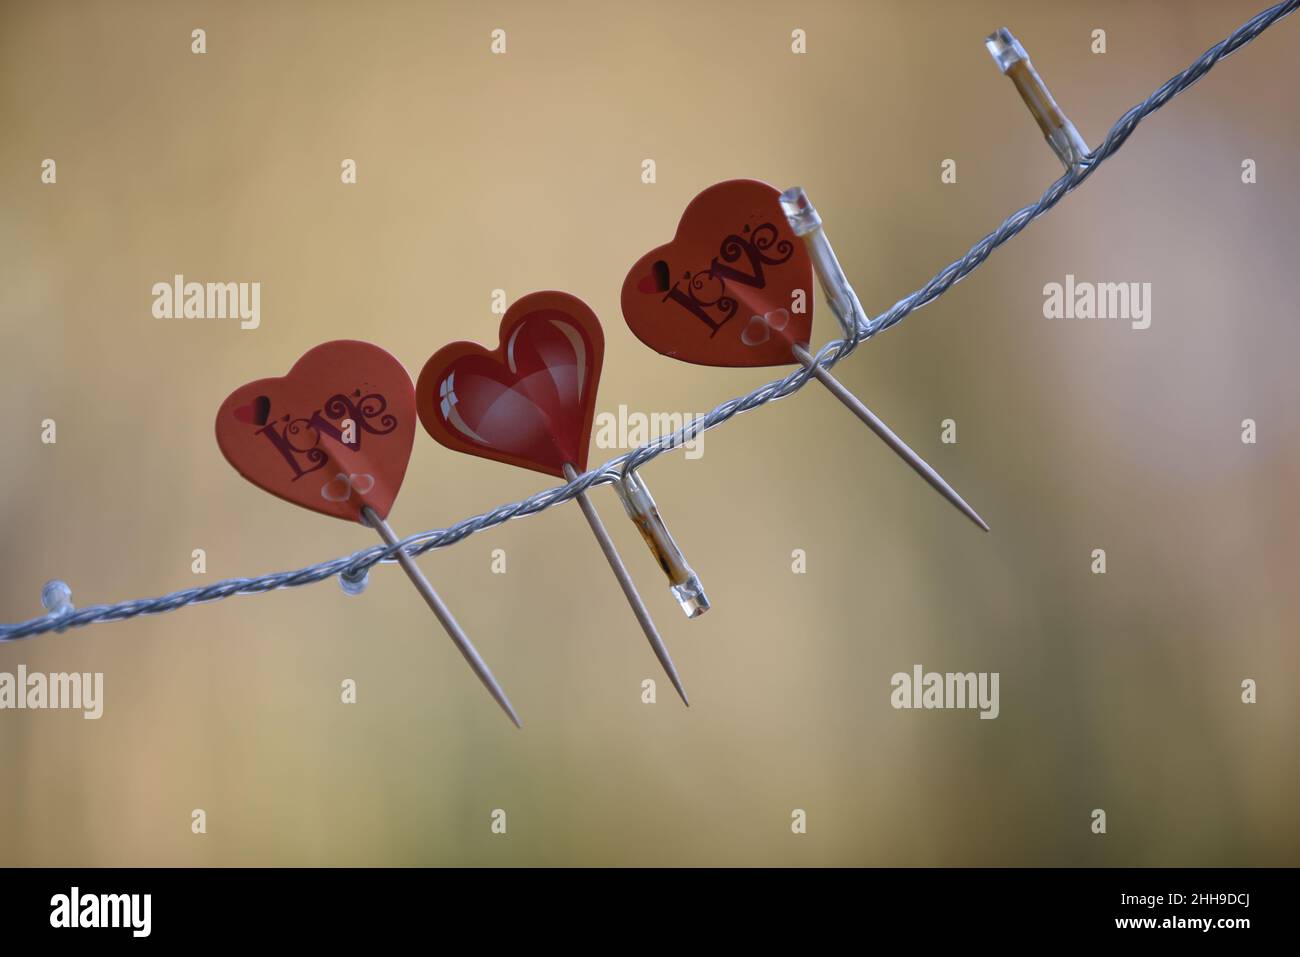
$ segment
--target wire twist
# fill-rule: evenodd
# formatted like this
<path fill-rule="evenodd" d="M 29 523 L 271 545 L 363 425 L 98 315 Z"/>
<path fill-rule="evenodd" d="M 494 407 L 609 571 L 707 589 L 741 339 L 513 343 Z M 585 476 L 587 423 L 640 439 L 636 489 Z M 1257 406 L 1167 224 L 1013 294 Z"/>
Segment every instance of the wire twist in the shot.
<path fill-rule="evenodd" d="M 456 543 L 480 531 L 539 512 L 568 501 L 592 487 L 621 480 L 622 475 L 735 416 L 798 392 L 812 376 L 812 369 L 802 368 L 720 405 L 670 435 L 659 438 L 604 463 L 564 485 L 545 489 L 527 498 L 463 520 L 444 529 L 420 532 L 393 546 L 378 546 L 292 571 L 225 580 L 156 597 L 86 607 L 62 613 L 52 613 L 17 624 L 0 626 L 0 643 L 91 624 L 173 611 L 184 606 L 315 583 L 342 573 L 357 579 L 377 563 L 392 561 L 398 550 L 404 548 L 414 557 Z M 1300 0 L 1285 0 L 1257 14 L 1119 118 L 1100 146 L 1046 189 L 1038 201 L 1009 215 L 997 229 L 977 241 L 964 256 L 945 267 L 922 287 L 899 301 L 875 319 L 856 317 L 854 333 L 846 339 L 832 340 L 816 354 L 815 364 L 829 370 L 861 343 L 896 325 L 914 311 L 934 301 L 984 263 L 992 252 L 1022 231 L 1090 177 L 1102 163 L 1120 149 L 1141 122 L 1198 81 L 1221 60 L 1251 42 L 1280 19 L 1300 8 Z"/>

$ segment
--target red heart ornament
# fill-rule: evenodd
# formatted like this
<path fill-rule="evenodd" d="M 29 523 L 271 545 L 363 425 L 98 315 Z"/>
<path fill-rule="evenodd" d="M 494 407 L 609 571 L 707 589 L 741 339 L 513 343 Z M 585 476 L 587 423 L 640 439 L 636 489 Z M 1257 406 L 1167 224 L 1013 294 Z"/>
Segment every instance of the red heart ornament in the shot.
<path fill-rule="evenodd" d="M 413 386 L 406 370 L 391 354 L 367 342 L 339 339 L 319 345 L 303 355 L 285 377 L 253 381 L 232 392 L 219 407 L 215 424 L 216 438 L 222 454 L 239 473 L 255 485 L 287 501 L 338 518 L 359 521 L 365 505 L 386 519 L 402 482 L 414 440 L 416 412 Z"/>
<path fill-rule="evenodd" d="M 682 214 L 674 240 L 647 253 L 631 268 L 622 287 L 621 304 L 626 323 L 641 341 L 663 355 L 702 365 L 741 367 L 791 364 L 796 361 L 792 353 L 793 344 L 807 345 L 811 337 L 813 266 L 801 240 L 793 233 L 779 205 L 779 190 L 755 180 L 732 180 L 713 185 L 696 196 Z M 794 313 L 797 298 L 802 301 L 804 312 Z"/>
<path fill-rule="evenodd" d="M 416 386 L 416 404 L 421 421 L 432 438 L 448 448 L 561 477 L 566 462 L 585 472 L 603 351 L 603 333 L 597 316 L 582 300 L 561 291 L 542 291 L 524 296 L 509 308 L 501 321 L 498 348 L 492 352 L 473 342 L 455 342 L 442 347 L 424 364 Z"/>

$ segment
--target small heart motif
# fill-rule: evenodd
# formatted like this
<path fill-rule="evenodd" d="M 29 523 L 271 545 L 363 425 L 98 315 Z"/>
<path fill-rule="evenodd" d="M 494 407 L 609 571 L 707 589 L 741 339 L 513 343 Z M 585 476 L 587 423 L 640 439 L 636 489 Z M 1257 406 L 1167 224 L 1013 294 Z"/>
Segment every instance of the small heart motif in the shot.
<path fill-rule="evenodd" d="M 435 440 L 451 449 L 562 477 L 565 463 L 585 471 L 604 344 L 599 320 L 585 302 L 563 291 L 534 292 L 513 303 L 501 320 L 498 348 L 491 351 L 473 342 L 456 342 L 439 349 L 424 365 L 416 384 L 416 404 L 422 424 Z"/>
<path fill-rule="evenodd" d="M 764 313 L 763 320 L 768 327 L 774 331 L 779 332 L 784 330 L 790 321 L 790 314 L 788 310 L 784 309 L 779 309 L 772 312 Z"/>
<path fill-rule="evenodd" d="M 627 274 L 620 299 L 624 317 L 635 336 L 661 354 L 697 364 L 740 367 L 793 364 L 793 344 L 807 345 L 811 337 L 813 276 L 811 261 L 803 245 L 790 228 L 779 203 L 779 190 L 754 180 L 731 180 L 709 187 L 693 199 L 681 217 L 674 240 L 643 255 Z M 807 311 L 792 316 L 790 309 L 799 290 Z"/>
<path fill-rule="evenodd" d="M 235 390 L 220 406 L 216 420 L 216 438 L 223 456 L 250 482 L 287 501 L 334 517 L 359 521 L 366 505 L 386 519 L 403 480 L 414 439 L 416 413 L 413 385 L 404 367 L 388 353 L 373 344 L 352 340 L 327 341 L 304 354 L 284 377 L 257 380 Z"/>
<path fill-rule="evenodd" d="M 756 315 L 751 317 L 741 336 L 741 341 L 747 346 L 755 347 L 761 345 L 770 339 L 770 327 L 761 316 Z"/>
<path fill-rule="evenodd" d="M 270 401 L 266 396 L 257 396 L 252 402 L 238 407 L 233 411 L 236 418 L 248 424 L 265 425 L 269 417 Z"/>
<path fill-rule="evenodd" d="M 637 284 L 638 291 L 644 293 L 666 293 L 670 288 L 669 267 L 666 261 L 659 260 L 652 264 L 651 269 Z"/>
<path fill-rule="evenodd" d="M 762 316 L 755 315 L 751 316 L 741 336 L 741 340 L 745 345 L 753 347 L 761 345 L 769 340 L 773 331 L 779 332 L 785 329 L 789 322 L 790 316 L 788 311 L 784 309 L 766 313 Z"/>
<path fill-rule="evenodd" d="M 375 481 L 373 476 L 368 474 L 346 474 L 339 472 L 321 488 L 321 495 L 325 500 L 333 502 L 343 502 L 348 500 L 354 492 L 364 496 L 373 489 Z"/>

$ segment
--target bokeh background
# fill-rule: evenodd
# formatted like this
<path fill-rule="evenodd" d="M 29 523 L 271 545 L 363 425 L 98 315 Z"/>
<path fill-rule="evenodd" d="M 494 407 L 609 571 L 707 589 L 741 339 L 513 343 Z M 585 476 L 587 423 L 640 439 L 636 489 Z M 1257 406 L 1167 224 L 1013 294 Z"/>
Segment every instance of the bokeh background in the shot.
<path fill-rule="evenodd" d="M 1153 118 L 1095 178 L 949 294 L 863 348 L 836 373 L 939 469 L 993 525 L 979 534 L 816 386 L 707 434 L 701 460 L 664 455 L 644 473 L 715 608 L 689 623 L 607 487 L 594 493 L 693 695 L 689 711 L 673 697 L 574 505 L 494 529 L 420 560 L 522 712 L 523 732 L 508 725 L 395 567 L 378 568 L 364 597 L 349 598 L 332 582 L 0 646 L 0 670 L 104 671 L 105 717 L 94 723 L 73 712 L 0 712 L 0 863 L 14 865 L 548 864 L 1203 865 L 1300 863 L 1297 652 L 1300 445 L 1294 281 L 1300 21 L 1284 21 Z M 919 285 L 1058 176 L 1061 168 L 982 42 L 994 27 L 1011 27 L 1082 134 L 1095 146 L 1116 117 L 1263 6 L 1261 2 L 1065 3 L 79 3 L 26 1 L 0 5 L 0 423 L 0 620 L 34 617 L 43 581 L 66 578 L 79 606 L 191 587 L 191 550 L 206 549 L 209 580 L 293 568 L 372 545 L 368 531 L 291 507 L 247 485 L 218 454 L 212 413 L 234 385 L 285 371 L 307 347 L 338 336 L 373 339 L 415 370 L 450 338 L 496 342 L 491 290 L 568 289 L 603 316 L 609 341 L 598 409 L 699 413 L 774 376 L 769 370 L 714 370 L 674 363 L 645 349 L 622 324 L 617 298 L 627 266 L 670 235 L 688 199 L 714 181 L 741 176 L 808 188 L 866 307 L 876 313 Z M 448 452 L 420 433 L 393 523 L 404 534 L 444 525 L 544 487 L 543 476 Z M 1044 320 L 1042 286 L 1069 273 L 1086 280 L 1153 283 L 1153 326 Z M 262 283 L 262 326 L 152 319 L 150 286 L 172 277 Z M 891 709 L 889 677 L 920 662 L 929 671 L 999 671 L 1002 715 Z M 660 679 L 657 705 L 640 702 L 644 677 Z M 508 54 L 489 54 L 492 29 L 507 30 Z M 1258 704 L 1240 703 L 1242 679 L 1259 681 Z M 43 158 L 57 159 L 57 186 L 39 182 Z M 359 703 L 340 704 L 342 679 L 358 681 Z M 358 161 L 358 184 L 340 184 L 342 159 Z M 207 811 L 208 834 L 190 834 L 191 809 Z M 1090 573 L 1092 549 L 1107 549 L 1108 574 Z M 1107 810 L 1108 834 L 1091 834 L 1091 809 Z M 57 445 L 40 444 L 43 418 L 57 420 Z M 1242 419 L 1258 421 L 1258 444 L 1240 442 Z M 958 444 L 940 443 L 942 419 L 956 419 Z M 207 30 L 207 54 L 189 52 L 193 28 Z M 508 834 L 489 832 L 494 808 L 507 810 Z M 790 53 L 792 29 L 807 31 L 807 55 Z M 957 160 L 958 183 L 940 184 L 943 159 Z M 791 834 L 792 809 L 807 811 L 808 834 Z M 1257 161 L 1258 184 L 1241 183 L 1242 159 Z M 1092 29 L 1107 30 L 1108 52 L 1090 52 Z M 657 161 L 657 183 L 640 182 L 642 159 Z M 508 574 L 490 573 L 495 548 L 506 550 Z M 792 550 L 806 550 L 807 574 L 791 573 Z M 816 340 L 836 335 L 821 308 Z"/>

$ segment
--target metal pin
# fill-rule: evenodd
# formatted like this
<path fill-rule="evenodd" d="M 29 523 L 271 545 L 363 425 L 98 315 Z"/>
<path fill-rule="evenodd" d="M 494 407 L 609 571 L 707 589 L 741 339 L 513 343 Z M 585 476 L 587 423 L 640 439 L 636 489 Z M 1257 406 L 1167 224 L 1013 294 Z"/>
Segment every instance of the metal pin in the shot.
<path fill-rule="evenodd" d="M 395 553 L 399 563 L 482 683 L 517 727 L 521 728 L 522 724 L 509 700 L 470 640 L 409 554 L 402 548 Z M 401 541 L 389 525 L 368 505 L 361 510 L 365 522 L 377 530 L 382 540 L 389 546 L 396 546 Z"/>
<path fill-rule="evenodd" d="M 653 498 L 643 479 L 636 470 L 628 470 L 614 487 L 625 509 L 668 578 L 671 592 L 688 618 L 695 618 L 709 610 L 710 604 L 698 577 L 688 563 L 663 521 Z"/>
<path fill-rule="evenodd" d="M 846 336 L 856 338 L 860 321 L 865 322 L 866 316 L 826 237 L 819 214 L 801 187 L 794 187 L 782 193 L 780 202 L 792 229 L 804 242 L 829 303 Z M 985 532 L 990 527 L 942 477 L 904 442 L 880 419 L 827 370 L 817 364 L 806 348 L 797 343 L 793 347 L 794 356 L 821 383 L 939 493 Z"/>
<path fill-rule="evenodd" d="M 592 502 L 584 491 L 575 497 L 597 541 L 624 593 L 657 658 L 685 704 L 689 707 L 689 701 L 674 664 L 629 574 Z M 572 481 L 578 478 L 578 471 L 570 464 L 566 463 L 563 468 L 566 479 Z"/>
<path fill-rule="evenodd" d="M 796 358 L 847 407 L 938 492 L 983 530 L 988 532 L 989 526 L 975 511 L 943 478 L 902 440 L 880 419 L 828 371 L 816 364 L 812 356 L 802 346 L 794 345 Z"/>
<path fill-rule="evenodd" d="M 1006 28 L 1001 28 L 986 39 L 986 46 L 1001 71 L 1010 78 L 1042 131 L 1049 145 L 1068 170 L 1082 164 L 1090 150 L 1074 126 L 1059 107 L 1034 67 L 1024 47 Z"/>

